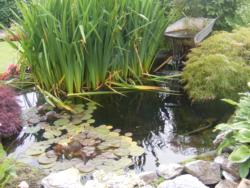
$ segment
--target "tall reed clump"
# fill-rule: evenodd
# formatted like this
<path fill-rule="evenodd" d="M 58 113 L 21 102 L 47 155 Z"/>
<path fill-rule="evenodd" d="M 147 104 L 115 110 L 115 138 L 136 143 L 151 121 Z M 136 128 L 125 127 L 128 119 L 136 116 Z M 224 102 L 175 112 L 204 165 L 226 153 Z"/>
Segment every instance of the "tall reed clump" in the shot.
<path fill-rule="evenodd" d="M 167 23 L 160 1 L 150 0 L 81 0 L 35 0 L 28 5 L 25 3 L 20 3 L 19 5 L 23 18 L 19 20 L 20 27 L 19 34 L 21 38 L 20 42 L 23 67 L 29 66 L 32 70 L 32 74 L 36 83 L 44 90 L 48 91 L 58 96 L 63 93 L 75 93 L 98 90 L 98 89 L 108 87 L 115 83 L 134 83 L 131 79 L 138 83 L 143 75 L 150 72 L 156 53 L 162 40 L 162 34 Z"/>

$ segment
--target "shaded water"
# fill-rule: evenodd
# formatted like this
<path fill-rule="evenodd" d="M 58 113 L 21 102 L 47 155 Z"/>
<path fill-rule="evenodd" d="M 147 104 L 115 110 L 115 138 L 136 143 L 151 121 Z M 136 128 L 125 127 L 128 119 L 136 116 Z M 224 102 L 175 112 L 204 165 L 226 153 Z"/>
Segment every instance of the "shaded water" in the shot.
<path fill-rule="evenodd" d="M 226 121 L 228 117 L 232 112 L 231 107 L 220 101 L 214 103 L 202 105 L 191 105 L 185 97 L 181 96 L 169 96 L 165 94 L 143 93 L 136 93 L 125 97 L 115 96 L 111 97 L 105 96 L 99 98 L 99 103 L 103 105 L 103 108 L 99 108 L 95 113 L 96 125 L 105 124 L 112 124 L 116 129 L 121 129 L 123 133 L 128 132 L 133 132 L 133 139 L 137 141 L 146 151 L 145 155 L 137 159 L 137 166 L 138 170 L 152 170 L 161 163 L 174 162 L 178 162 L 190 156 L 202 153 L 213 149 L 212 142 L 215 136 L 212 132 L 212 129 L 208 129 L 202 132 L 198 132 L 197 134 L 188 134 L 195 130 L 207 126 L 213 126 L 222 121 Z"/>
<path fill-rule="evenodd" d="M 232 110 L 228 105 L 220 101 L 211 104 L 195 105 L 191 105 L 184 96 L 170 96 L 160 93 L 130 93 L 127 97 L 117 96 L 100 96 L 94 99 L 102 105 L 94 112 L 95 126 L 103 124 L 110 124 L 116 129 L 121 129 L 122 133 L 130 132 L 133 133 L 133 139 L 141 146 L 145 149 L 145 155 L 135 159 L 135 169 L 139 171 L 148 170 L 152 170 L 161 163 L 174 162 L 179 162 L 190 156 L 202 153 L 213 149 L 212 142 L 214 135 L 211 128 L 193 135 L 192 130 L 196 130 L 202 127 L 215 125 L 221 121 L 226 121 Z M 17 154 L 28 148 L 37 138 L 30 135 L 24 137 L 22 133 L 18 136 L 19 142 L 8 142 L 9 152 Z M 35 106 L 38 102 L 37 93 L 29 93 L 18 98 L 23 109 L 27 109 L 31 106 Z"/>

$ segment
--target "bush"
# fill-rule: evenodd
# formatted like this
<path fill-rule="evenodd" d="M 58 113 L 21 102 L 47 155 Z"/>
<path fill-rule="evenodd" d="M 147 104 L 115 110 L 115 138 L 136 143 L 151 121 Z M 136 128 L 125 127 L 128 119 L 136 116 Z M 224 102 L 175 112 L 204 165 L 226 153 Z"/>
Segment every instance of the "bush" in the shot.
<path fill-rule="evenodd" d="M 223 29 L 230 30 L 236 26 L 237 25 L 244 25 L 248 24 L 250 20 L 246 17 L 249 15 L 249 10 L 245 8 L 250 6 L 250 1 L 248 0 L 173 0 L 173 7 L 175 10 L 175 12 L 179 12 L 180 16 L 184 14 L 184 15 L 197 17 L 203 16 L 204 17 L 210 17 L 214 18 L 218 17 L 218 19 L 216 23 L 216 28 L 219 29 Z"/>
<path fill-rule="evenodd" d="M 183 74 L 183 78 L 186 84 L 185 89 L 187 90 L 188 94 L 193 100 L 198 101 L 211 100 L 215 99 L 228 98 L 236 98 L 238 92 L 247 90 L 246 84 L 250 78 L 250 68 L 245 66 L 244 63 L 234 62 L 230 61 L 225 55 L 217 54 L 213 54 L 215 55 L 210 55 L 201 57 L 200 59 L 195 62 L 188 64 L 184 70 Z"/>
<path fill-rule="evenodd" d="M 218 32 L 203 42 L 202 42 L 200 46 L 192 50 L 188 56 L 187 64 L 183 72 L 183 81 L 185 89 L 193 101 L 200 101 L 227 98 L 237 98 L 237 93 L 245 91 L 247 89 L 246 85 L 250 78 L 250 72 L 249 68 L 250 62 L 250 28 L 241 28 L 230 33 L 228 32 Z"/>
<path fill-rule="evenodd" d="M 130 78 L 137 80 L 150 71 L 157 51 L 162 40 L 162 34 L 166 26 L 168 21 L 164 16 L 164 12 L 161 6 L 161 2 L 153 0 L 123 0 L 119 1 L 107 0 L 74 0 L 40 0 L 32 2 L 30 6 L 22 2 L 20 7 L 23 17 L 19 33 L 21 37 L 20 45 L 23 50 L 22 57 L 25 61 L 22 65 L 32 67 L 32 74 L 36 82 L 42 89 L 53 92 L 55 94 L 80 92 L 88 90 L 94 90 L 105 87 L 107 82 L 111 83 L 122 81 L 128 83 Z"/>
<path fill-rule="evenodd" d="M 14 14 L 12 13 L 12 9 L 14 12 L 18 12 L 17 11 L 16 1 L 14 0 L 0 0 L 0 23 L 5 25 L 8 26 L 9 26 L 9 23 L 10 25 L 12 19 L 14 19 Z"/>
<path fill-rule="evenodd" d="M 243 179 L 244 178 L 248 175 L 250 166 L 250 145 L 249 147 L 250 141 L 250 93 L 243 93 L 245 94 L 241 94 L 241 97 L 239 103 L 237 103 L 230 101 L 229 102 L 237 106 L 237 109 L 235 114 L 231 120 L 231 121 L 225 124 L 221 124 L 216 127 L 216 129 L 222 131 L 223 134 L 224 132 L 225 138 L 224 136 L 223 141 L 218 148 L 219 152 L 221 152 L 223 148 L 229 147 L 233 147 L 233 151 L 229 156 L 229 160 L 230 160 L 235 163 L 239 163 L 240 165 L 240 175 Z"/>

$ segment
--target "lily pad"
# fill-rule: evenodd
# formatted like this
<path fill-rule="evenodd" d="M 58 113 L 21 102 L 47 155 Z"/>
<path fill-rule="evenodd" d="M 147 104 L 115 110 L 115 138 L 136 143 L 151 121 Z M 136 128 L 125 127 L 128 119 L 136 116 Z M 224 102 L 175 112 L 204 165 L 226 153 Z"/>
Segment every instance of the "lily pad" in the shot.
<path fill-rule="evenodd" d="M 38 133 L 41 129 L 41 127 L 37 125 L 38 126 L 32 126 L 28 127 L 25 129 L 25 133 L 30 134 L 34 134 Z"/>
<path fill-rule="evenodd" d="M 46 148 L 44 147 L 30 147 L 26 152 L 27 155 L 33 156 L 37 156 L 43 154 Z"/>
<path fill-rule="evenodd" d="M 130 153 L 131 152 L 127 149 L 120 148 L 115 150 L 114 149 L 114 153 L 115 155 L 123 157 L 124 156 L 128 156 Z"/>
<path fill-rule="evenodd" d="M 143 155 L 145 151 L 144 150 L 142 147 L 136 146 L 132 146 L 129 148 L 130 154 L 130 155 L 135 157 Z"/>
<path fill-rule="evenodd" d="M 85 164 L 84 163 L 80 163 L 75 166 L 79 171 L 83 173 L 87 173 L 91 172 L 95 170 L 95 166 L 93 164 L 89 163 Z"/>
<path fill-rule="evenodd" d="M 47 130 L 43 135 L 44 138 L 48 139 L 52 139 L 52 138 L 60 136 L 62 134 L 60 130 Z"/>
<path fill-rule="evenodd" d="M 69 119 L 63 118 L 61 119 L 59 119 L 54 122 L 54 125 L 57 126 L 61 126 L 66 125 L 70 123 Z"/>
<path fill-rule="evenodd" d="M 93 116 L 90 114 L 86 114 L 80 119 L 85 120 L 90 120 Z"/>
<path fill-rule="evenodd" d="M 87 123 L 91 124 L 95 123 L 95 120 L 94 119 L 90 119 L 86 121 L 88 122 Z"/>
<path fill-rule="evenodd" d="M 57 158 L 56 157 L 52 158 L 48 158 L 44 153 L 43 155 L 39 156 L 38 161 L 40 164 L 45 165 L 46 165 L 56 162 Z"/>
<path fill-rule="evenodd" d="M 133 135 L 133 133 L 129 132 L 128 132 L 123 135 L 127 137 L 132 137 Z"/>

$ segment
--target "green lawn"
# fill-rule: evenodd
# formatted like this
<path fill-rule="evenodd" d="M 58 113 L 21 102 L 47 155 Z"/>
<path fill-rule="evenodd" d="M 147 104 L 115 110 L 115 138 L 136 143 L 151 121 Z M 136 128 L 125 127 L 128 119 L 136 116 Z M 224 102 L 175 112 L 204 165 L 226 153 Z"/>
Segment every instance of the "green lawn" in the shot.
<path fill-rule="evenodd" d="M 18 56 L 18 55 L 15 49 L 14 49 L 6 42 L 0 42 L 0 73 L 5 71 L 9 64 L 12 64 L 17 62 Z"/>

